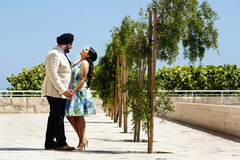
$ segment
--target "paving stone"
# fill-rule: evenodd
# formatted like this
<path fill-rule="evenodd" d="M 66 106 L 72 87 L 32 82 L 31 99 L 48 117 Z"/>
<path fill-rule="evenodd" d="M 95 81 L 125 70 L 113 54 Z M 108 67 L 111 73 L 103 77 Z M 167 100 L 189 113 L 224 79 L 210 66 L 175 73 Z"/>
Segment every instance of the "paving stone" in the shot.
<path fill-rule="evenodd" d="M 161 117 L 155 117 L 154 128 L 154 154 L 148 154 L 146 153 L 148 145 L 146 142 L 130 142 L 133 138 L 132 128 L 130 114 L 128 120 L 128 129 L 131 133 L 123 133 L 123 128 L 119 128 L 117 123 L 113 123 L 112 119 L 105 116 L 105 113 L 98 113 L 94 116 L 86 116 L 86 136 L 89 140 L 89 145 L 85 151 L 73 150 L 75 151 L 68 151 L 44 150 L 44 143 L 48 117 L 48 113 L 38 114 L 1 114 L 0 119 L 0 142 L 0 159 L 7 160 L 13 160 L 17 159 L 24 160 L 60 159 L 65 160 L 77 160 L 81 159 L 94 160 L 124 159 L 129 160 L 240 160 L 240 142 L 239 138 L 204 129 L 176 121 L 171 120 L 167 120 L 163 123 Z M 74 130 L 66 118 L 64 119 L 65 131 L 68 145 L 76 147 L 78 144 L 78 137 Z M 147 139 L 147 135 L 141 130 L 141 139 Z"/>

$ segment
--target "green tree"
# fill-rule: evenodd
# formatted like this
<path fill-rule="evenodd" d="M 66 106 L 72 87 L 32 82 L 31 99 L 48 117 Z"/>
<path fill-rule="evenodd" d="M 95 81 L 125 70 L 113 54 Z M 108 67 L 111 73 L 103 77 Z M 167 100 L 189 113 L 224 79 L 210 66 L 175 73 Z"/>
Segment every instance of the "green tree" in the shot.
<path fill-rule="evenodd" d="M 114 86 L 116 73 L 116 57 L 113 53 L 113 44 L 108 44 L 107 47 L 105 56 L 101 57 L 98 64 L 96 66 L 94 70 L 94 75 L 92 80 L 91 89 L 96 91 L 96 96 L 97 94 L 102 101 L 103 101 L 103 105 L 102 106 L 105 111 L 109 111 L 110 114 L 111 110 L 111 106 L 113 105 L 114 101 Z"/>
<path fill-rule="evenodd" d="M 10 89 L 8 86 L 7 90 L 41 90 L 41 88 L 45 75 L 45 66 L 44 64 L 40 64 L 35 66 L 30 68 L 31 69 L 24 68 L 22 71 L 22 73 L 20 73 L 17 75 L 12 74 L 12 75 L 7 77 L 8 82 L 11 83 L 12 87 Z"/>
<path fill-rule="evenodd" d="M 157 35 L 157 58 L 170 64 L 174 62 L 179 54 L 179 45 L 182 44 L 184 49 L 183 56 L 192 63 L 196 62 L 199 58 L 200 62 L 204 58 L 206 50 L 211 48 L 217 51 L 217 38 L 218 36 L 217 31 L 214 27 L 214 21 L 218 19 L 217 15 L 205 1 L 200 5 L 197 0 L 154 0 L 149 6 L 149 9 L 156 8 L 158 12 Z M 102 59 L 102 63 L 98 66 L 101 74 L 100 74 L 96 73 L 96 80 L 106 80 L 99 83 L 98 86 L 107 81 L 109 81 L 109 85 L 106 91 L 106 97 L 101 96 L 105 100 L 112 103 L 116 79 L 116 60 L 123 52 L 127 58 L 127 64 L 129 80 L 126 86 L 122 86 L 123 91 L 128 91 L 128 103 L 133 115 L 132 121 L 135 129 L 139 124 L 139 120 L 143 121 L 142 126 L 148 134 L 150 129 L 151 115 L 149 104 L 149 94 L 146 94 L 147 86 L 142 79 L 144 78 L 146 69 L 146 63 L 152 63 L 151 57 L 147 56 L 151 48 L 151 39 L 148 39 L 150 32 L 147 32 L 147 27 L 144 18 L 139 21 L 134 21 L 128 16 L 127 16 L 123 19 L 120 27 L 114 27 L 112 34 L 112 41 L 107 46 L 106 54 Z M 156 100 L 155 107 L 155 113 L 164 114 L 174 111 L 168 98 L 166 93 L 159 94 L 160 98 Z M 193 85 L 192 89 L 195 84 L 192 80 L 193 78 L 189 75 L 179 73 L 179 74 L 168 80 L 173 80 L 178 77 L 184 77 L 185 79 L 181 83 L 181 87 L 186 88 L 189 83 Z M 108 79 L 101 75 L 107 75 L 109 71 L 113 75 Z M 105 92 L 103 88 L 97 86 L 98 92 Z M 195 76 L 203 77 L 200 72 L 196 72 Z M 142 9 L 141 11 L 140 15 L 144 15 Z M 160 82 L 161 86 L 165 82 Z M 202 82 L 204 83 L 204 78 Z"/>
<path fill-rule="evenodd" d="M 208 4 L 206 0 L 201 4 L 199 4 L 198 0 L 160 0 L 158 1 L 154 0 L 149 6 L 149 8 L 157 8 L 158 13 L 157 34 L 157 58 L 160 60 L 165 61 L 169 64 L 175 63 L 176 58 L 179 54 L 179 45 L 182 44 L 184 49 L 183 54 L 185 59 L 189 59 L 193 63 L 198 60 L 202 61 L 205 55 L 206 49 L 212 49 L 219 53 L 217 40 L 218 36 L 217 30 L 214 26 L 214 22 L 219 19 L 217 14 Z"/>
<path fill-rule="evenodd" d="M 218 51 L 217 48 L 217 38 L 218 36 L 217 31 L 214 27 L 214 21 L 218 19 L 217 15 L 209 6 L 206 1 L 199 5 L 198 0 L 153 0 L 153 2 L 149 5 L 149 9 L 153 10 L 158 12 L 154 12 L 154 25 L 155 31 L 157 32 L 156 36 L 154 35 L 154 42 L 158 42 L 154 45 L 154 49 L 156 46 L 156 51 L 153 55 L 156 53 L 158 59 L 166 62 L 171 65 L 176 59 L 179 54 L 179 47 L 180 43 L 182 43 L 184 50 L 183 54 L 185 59 L 189 59 L 191 64 L 198 60 L 202 61 L 206 50 L 211 48 Z M 152 89 L 150 93 L 152 98 L 151 99 L 151 117 L 149 122 L 147 128 L 149 128 L 150 141 L 148 147 L 148 153 L 153 153 L 153 130 L 154 114 L 153 103 L 155 99 L 155 80 L 151 82 Z M 153 71 L 155 76 L 155 58 L 152 64 L 154 64 Z"/>

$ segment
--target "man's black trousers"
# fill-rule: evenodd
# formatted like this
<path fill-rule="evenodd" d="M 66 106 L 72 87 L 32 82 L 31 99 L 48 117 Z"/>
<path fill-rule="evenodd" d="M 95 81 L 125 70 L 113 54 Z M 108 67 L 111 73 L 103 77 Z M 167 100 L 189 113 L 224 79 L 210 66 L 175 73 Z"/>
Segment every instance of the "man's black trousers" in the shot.
<path fill-rule="evenodd" d="M 53 147 L 55 144 L 57 147 L 61 147 L 67 145 L 66 140 L 64 128 L 64 121 L 65 111 L 66 99 L 58 98 L 47 96 L 47 99 L 49 103 L 50 107 L 50 111 L 48 119 L 47 128 L 46 134 L 45 147 Z M 56 138 L 56 141 L 53 140 Z"/>

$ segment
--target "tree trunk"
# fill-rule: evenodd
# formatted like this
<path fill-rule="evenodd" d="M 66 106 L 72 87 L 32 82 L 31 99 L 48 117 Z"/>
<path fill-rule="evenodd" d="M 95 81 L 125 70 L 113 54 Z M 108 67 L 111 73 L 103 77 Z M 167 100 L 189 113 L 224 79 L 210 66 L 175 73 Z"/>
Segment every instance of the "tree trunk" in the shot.
<path fill-rule="evenodd" d="M 116 74 L 115 83 L 115 87 L 114 102 L 114 123 L 117 123 L 117 101 L 118 93 L 117 88 L 118 90 L 118 76 L 116 75 L 118 75 L 119 61 L 119 56 L 117 56 L 117 61 Z"/>
<path fill-rule="evenodd" d="M 155 80 L 156 64 L 156 49 L 157 45 L 156 41 L 157 35 L 157 11 L 158 10 L 154 9 L 153 20 L 153 55 L 152 59 L 153 59 L 152 67 L 152 71 L 151 88 L 151 113 L 150 130 L 150 135 L 148 145 L 148 153 L 153 153 L 153 142 L 154 126 L 154 114 L 155 98 Z"/>
<path fill-rule="evenodd" d="M 150 109 L 151 107 L 150 103 L 151 97 L 151 77 L 152 73 L 151 75 L 152 69 L 151 71 L 152 65 L 152 12 L 153 11 L 149 10 L 149 21 L 148 36 L 148 40 L 149 38 L 148 43 L 149 43 L 148 46 L 148 61 L 147 59 L 148 66 L 148 70 L 147 85 L 148 99 L 148 104 Z M 150 140 L 150 130 L 148 130 L 148 150 L 149 152 Z"/>
<path fill-rule="evenodd" d="M 127 110 L 128 112 L 127 107 L 127 103 L 126 105 L 127 98 L 126 100 L 127 96 L 127 94 L 124 90 L 123 95 L 123 104 L 124 120 L 124 133 L 127 133 L 128 131 L 127 115 Z M 122 53 L 123 64 L 123 68 L 122 73 L 123 73 L 123 77 L 122 82 L 123 80 L 123 85 L 125 85 L 127 80 L 127 66 L 125 53 Z"/>
<path fill-rule="evenodd" d="M 146 69 L 146 67 L 145 62 L 146 64 L 145 58 L 142 63 L 142 67 L 139 69 L 141 69 L 139 79 L 140 86 L 143 87 L 144 83 L 144 77 Z M 139 142 L 140 142 L 140 138 L 141 128 L 141 120 L 139 119 L 137 123 L 137 136 L 136 141 Z M 139 105 L 142 106 L 142 105 L 143 104 Z"/>
<path fill-rule="evenodd" d="M 141 126 L 138 124 L 141 124 L 140 118 L 135 121 L 134 138 L 134 142 L 139 142 L 140 140 L 140 132 Z M 138 73 L 138 83 L 140 86 L 141 82 L 141 75 L 142 67 L 141 69 L 142 65 L 142 60 L 139 60 L 139 65 L 140 63 Z M 140 102 L 137 102 L 137 103 L 139 110 L 141 109 L 140 106 L 141 108 Z"/>
<path fill-rule="evenodd" d="M 141 120 L 139 118 L 137 125 L 137 137 L 136 141 L 139 142 L 140 142 L 140 138 L 141 124 Z"/>
<path fill-rule="evenodd" d="M 115 119 L 114 118 L 114 102 L 113 100 L 111 107 L 111 120 Z M 114 96 L 114 91 L 113 93 L 113 98 Z"/>
<path fill-rule="evenodd" d="M 148 61 L 147 59 L 148 67 L 148 71 L 147 84 L 148 82 L 147 86 L 148 96 L 149 102 L 148 103 L 150 108 L 151 91 L 151 77 L 152 73 L 151 75 L 152 61 L 152 12 L 153 11 L 149 10 L 149 23 L 148 36 L 149 39 L 148 43 L 149 41 L 148 48 Z"/>
<path fill-rule="evenodd" d="M 122 88 L 120 81 L 120 76 L 121 72 L 120 68 L 123 68 L 121 67 L 120 67 L 120 63 L 119 61 L 118 70 L 118 75 L 117 73 L 118 77 L 118 103 L 119 113 L 118 111 L 119 115 L 118 113 L 119 117 L 119 127 L 122 127 L 122 105 L 121 90 L 121 86 Z"/>
<path fill-rule="evenodd" d="M 134 137 L 133 142 L 136 142 L 137 140 L 137 122 L 135 122 L 134 127 Z"/>
<path fill-rule="evenodd" d="M 128 109 L 127 102 L 128 94 L 129 93 L 125 92 L 125 98 L 126 96 L 125 100 L 126 104 L 125 110 L 126 114 L 125 113 L 126 118 L 125 116 L 126 121 L 125 119 L 126 125 L 126 134 L 128 131 Z M 128 76 L 127 63 L 127 57 L 125 56 L 124 55 L 125 59 L 125 84 L 126 84 L 128 80 Z"/>

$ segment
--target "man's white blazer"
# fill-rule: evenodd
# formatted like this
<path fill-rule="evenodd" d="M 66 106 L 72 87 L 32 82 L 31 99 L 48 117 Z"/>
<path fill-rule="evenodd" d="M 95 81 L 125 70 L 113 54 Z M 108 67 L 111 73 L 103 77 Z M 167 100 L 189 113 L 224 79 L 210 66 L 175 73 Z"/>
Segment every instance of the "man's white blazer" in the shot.
<path fill-rule="evenodd" d="M 45 61 L 45 65 L 46 73 L 42 87 L 42 94 L 48 96 L 59 98 L 66 98 L 66 97 L 62 95 L 67 89 L 72 89 L 72 69 L 70 65 L 68 60 L 62 51 L 56 46 L 48 53 Z"/>

